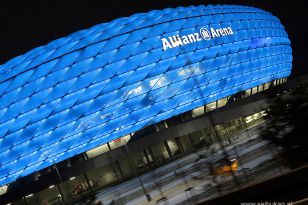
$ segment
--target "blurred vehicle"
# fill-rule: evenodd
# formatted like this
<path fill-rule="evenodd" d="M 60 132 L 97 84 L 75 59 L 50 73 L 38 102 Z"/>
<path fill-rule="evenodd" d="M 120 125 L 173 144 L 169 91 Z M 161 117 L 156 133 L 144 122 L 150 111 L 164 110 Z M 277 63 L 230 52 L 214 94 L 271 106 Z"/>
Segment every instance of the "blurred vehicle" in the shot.
<path fill-rule="evenodd" d="M 225 165 L 214 168 L 214 175 L 219 176 L 225 175 L 226 176 L 230 176 L 233 171 L 236 174 L 238 170 L 238 161 L 237 159 L 233 159 L 231 160 L 230 161 L 230 165 Z"/>

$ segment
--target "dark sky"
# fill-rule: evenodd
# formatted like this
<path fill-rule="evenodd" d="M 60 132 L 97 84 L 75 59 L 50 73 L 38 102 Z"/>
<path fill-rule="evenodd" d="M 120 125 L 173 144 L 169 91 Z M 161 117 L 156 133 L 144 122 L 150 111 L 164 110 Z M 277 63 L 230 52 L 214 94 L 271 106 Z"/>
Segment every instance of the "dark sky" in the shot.
<path fill-rule="evenodd" d="M 60 1 L 51 0 L 39 1 L 35 4 L 28 1 L 12 0 L 6 4 L 0 3 L 0 19 L 1 23 L 0 42 L 0 64 L 4 63 L 11 58 L 24 53 L 29 50 L 38 46 L 43 45 L 53 40 L 79 30 L 88 28 L 94 25 L 120 17 L 128 16 L 138 12 L 146 12 L 155 9 L 160 9 L 172 7 L 207 4 L 239 4 L 257 7 L 268 11 L 280 18 L 288 33 L 292 43 L 294 60 L 293 67 L 293 75 L 297 76 L 303 73 L 308 73 L 308 68 L 307 64 L 308 60 L 307 44 L 308 40 L 308 11 L 304 0 L 210 0 L 204 1 L 194 0 L 133 0 L 129 1 L 113 0 L 109 0 L 94 1 L 76 0 L 69 4 L 63 4 L 64 0 Z"/>

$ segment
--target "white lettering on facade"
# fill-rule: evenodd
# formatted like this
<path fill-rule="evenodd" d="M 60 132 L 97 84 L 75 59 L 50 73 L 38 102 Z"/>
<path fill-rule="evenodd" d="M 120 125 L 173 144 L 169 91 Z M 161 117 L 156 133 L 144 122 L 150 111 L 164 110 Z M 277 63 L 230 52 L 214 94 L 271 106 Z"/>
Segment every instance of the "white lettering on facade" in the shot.
<path fill-rule="evenodd" d="M 175 35 L 165 38 L 161 38 L 163 49 L 164 51 L 170 48 L 173 48 L 193 43 L 204 40 L 208 41 L 208 40 L 220 37 L 232 35 L 234 34 L 231 27 L 227 27 L 221 28 L 216 29 L 211 27 L 210 30 L 209 30 L 205 28 L 201 28 L 199 33 L 194 33 L 181 36 L 179 35 Z"/>

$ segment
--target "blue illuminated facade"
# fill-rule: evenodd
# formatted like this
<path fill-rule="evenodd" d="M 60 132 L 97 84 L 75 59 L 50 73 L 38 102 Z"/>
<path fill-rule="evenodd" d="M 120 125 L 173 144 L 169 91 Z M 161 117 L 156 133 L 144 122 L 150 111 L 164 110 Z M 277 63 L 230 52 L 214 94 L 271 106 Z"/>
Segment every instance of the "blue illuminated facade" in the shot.
<path fill-rule="evenodd" d="M 273 80 L 289 76 L 292 65 L 292 52 L 288 35 L 278 19 L 269 13 L 259 9 L 241 6 L 210 6 L 204 6 L 158 10 L 117 19 L 107 23 L 100 24 L 89 29 L 80 31 L 54 41 L 44 46 L 36 48 L 23 55 L 17 57 L 0 66 L 0 186 L 9 183 L 34 172 L 125 135 L 139 130 L 147 126 L 222 98 Z"/>

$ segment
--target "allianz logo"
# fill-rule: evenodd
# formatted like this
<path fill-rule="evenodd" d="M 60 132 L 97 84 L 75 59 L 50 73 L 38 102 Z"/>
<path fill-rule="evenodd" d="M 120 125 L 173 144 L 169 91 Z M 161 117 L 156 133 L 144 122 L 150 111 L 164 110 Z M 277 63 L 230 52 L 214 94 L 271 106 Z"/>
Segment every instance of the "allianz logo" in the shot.
<path fill-rule="evenodd" d="M 175 35 L 165 38 L 161 39 L 164 51 L 170 48 L 181 46 L 188 44 L 194 43 L 202 40 L 206 40 L 207 41 L 211 39 L 220 37 L 225 36 L 233 35 L 234 34 L 231 27 L 227 27 L 216 29 L 215 29 L 211 27 L 210 30 L 209 30 L 205 28 L 200 28 L 199 34 L 198 32 L 186 35 L 181 36 L 179 35 Z"/>

